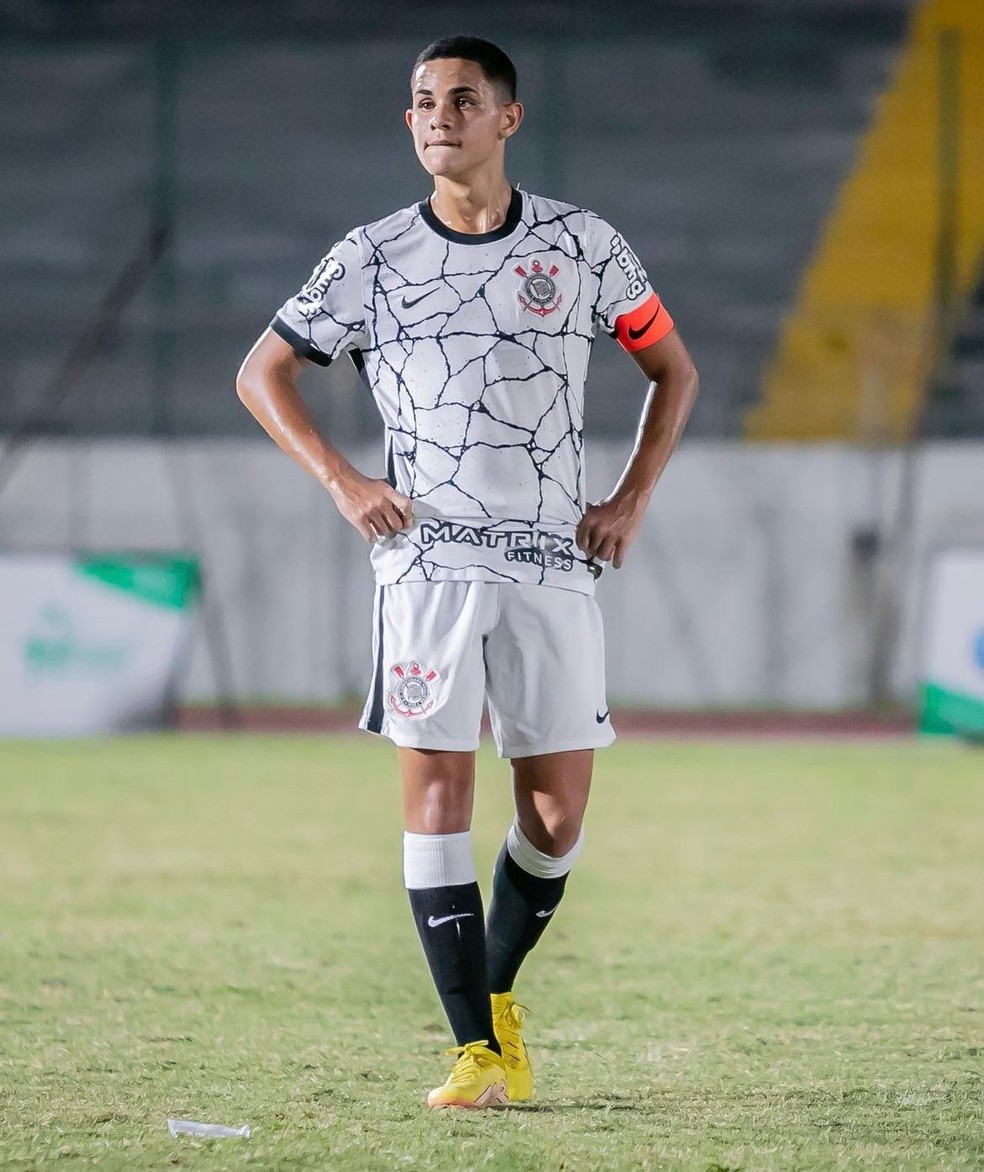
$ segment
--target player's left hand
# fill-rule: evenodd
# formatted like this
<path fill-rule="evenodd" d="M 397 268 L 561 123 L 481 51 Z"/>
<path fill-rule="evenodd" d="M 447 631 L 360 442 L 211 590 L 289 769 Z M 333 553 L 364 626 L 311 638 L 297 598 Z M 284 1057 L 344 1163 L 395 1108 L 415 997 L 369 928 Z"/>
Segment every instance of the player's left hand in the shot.
<path fill-rule="evenodd" d="M 615 569 L 621 568 L 629 546 L 636 536 L 641 525 L 645 509 L 645 502 L 633 497 L 620 497 L 616 495 L 602 502 L 588 505 L 576 531 L 577 546 L 589 557 L 599 561 L 611 562 Z"/>

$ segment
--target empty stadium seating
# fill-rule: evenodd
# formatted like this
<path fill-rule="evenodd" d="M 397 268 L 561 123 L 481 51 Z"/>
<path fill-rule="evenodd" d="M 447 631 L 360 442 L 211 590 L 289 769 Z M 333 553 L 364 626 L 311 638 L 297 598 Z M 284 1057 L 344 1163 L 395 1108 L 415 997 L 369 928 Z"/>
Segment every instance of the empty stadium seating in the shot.
<path fill-rule="evenodd" d="M 0 244 L 1 431 L 32 419 L 35 429 L 57 434 L 252 435 L 256 427 L 234 399 L 232 377 L 248 345 L 331 242 L 353 225 L 420 198 L 428 191 L 402 126 L 408 65 L 424 38 L 401 25 L 389 39 L 369 23 L 365 36 L 296 35 L 231 39 L 188 35 L 162 44 L 140 30 L 124 39 L 101 32 L 83 43 L 19 38 L 0 48 L 9 131 L 0 142 L 0 215 L 17 229 Z M 527 188 L 592 207 L 619 227 L 640 253 L 696 356 L 704 384 L 690 435 L 739 436 L 805 268 L 896 59 L 908 18 L 904 0 L 829 9 L 788 4 L 751 10 L 734 4 L 648 5 L 659 35 L 643 40 L 621 26 L 589 37 L 575 24 L 565 36 L 512 37 L 504 20 L 500 38 L 517 59 L 529 118 L 513 150 L 510 175 Z M 64 355 L 153 220 L 156 190 L 165 209 L 173 198 L 176 237 L 167 262 L 151 275 L 112 333 L 108 345 L 58 412 L 44 408 L 42 394 Z M 627 435 L 633 429 L 642 390 L 617 347 L 603 340 L 595 349 L 587 421 L 596 434 Z M 318 411 L 343 438 L 374 435 L 375 415 L 358 382 L 342 364 L 310 380 Z M 489 18 L 475 30 L 496 35 Z M 160 165 L 174 182 L 159 184 Z"/>

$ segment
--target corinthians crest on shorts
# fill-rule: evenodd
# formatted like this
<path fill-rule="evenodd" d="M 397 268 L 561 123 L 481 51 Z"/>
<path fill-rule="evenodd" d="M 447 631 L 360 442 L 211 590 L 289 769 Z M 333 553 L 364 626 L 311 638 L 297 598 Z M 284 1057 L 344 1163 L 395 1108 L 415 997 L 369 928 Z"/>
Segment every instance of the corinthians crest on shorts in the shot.
<path fill-rule="evenodd" d="M 549 270 L 545 270 L 539 260 L 533 260 L 529 273 L 522 265 L 515 266 L 514 272 L 524 279 L 518 296 L 523 308 L 543 318 L 558 308 L 562 300 L 562 295 L 558 293 L 554 278 L 559 271 L 558 266 L 551 263 Z"/>
<path fill-rule="evenodd" d="M 433 670 L 424 669 L 417 661 L 406 664 L 397 663 L 390 668 L 397 681 L 389 697 L 389 705 L 398 714 L 404 717 L 420 716 L 425 714 L 433 707 L 434 699 L 432 687 L 439 679 L 439 673 Z"/>

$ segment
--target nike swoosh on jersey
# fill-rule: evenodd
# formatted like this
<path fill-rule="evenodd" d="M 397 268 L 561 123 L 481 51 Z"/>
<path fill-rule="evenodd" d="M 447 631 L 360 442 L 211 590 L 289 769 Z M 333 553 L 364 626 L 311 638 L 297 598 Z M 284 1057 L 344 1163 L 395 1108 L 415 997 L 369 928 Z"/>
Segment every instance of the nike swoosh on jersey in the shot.
<path fill-rule="evenodd" d="M 660 305 L 646 324 L 638 330 L 630 327 L 628 331 L 629 338 L 633 340 L 637 340 L 643 337 L 653 324 L 658 316 L 662 307 Z"/>
<path fill-rule="evenodd" d="M 540 918 L 547 918 L 553 915 L 559 905 L 558 903 L 553 909 L 541 911 L 537 911 L 535 915 Z"/>
<path fill-rule="evenodd" d="M 608 718 L 610 714 L 610 708 L 606 708 L 605 712 L 602 714 L 596 713 L 596 722 L 600 724 L 604 723 Z"/>
<path fill-rule="evenodd" d="M 429 296 L 437 291 L 436 289 L 431 289 L 411 301 L 405 295 L 401 300 L 402 307 L 405 309 L 410 309 Z"/>
<path fill-rule="evenodd" d="M 460 913 L 437 918 L 432 915 L 428 917 L 428 927 L 436 927 L 448 922 L 460 919 L 474 916 L 474 913 Z"/>

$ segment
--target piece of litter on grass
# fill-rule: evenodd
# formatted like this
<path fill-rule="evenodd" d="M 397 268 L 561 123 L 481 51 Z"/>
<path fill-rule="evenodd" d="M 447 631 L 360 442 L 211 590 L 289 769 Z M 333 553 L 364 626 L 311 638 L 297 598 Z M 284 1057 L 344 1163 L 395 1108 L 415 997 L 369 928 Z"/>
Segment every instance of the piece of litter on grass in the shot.
<path fill-rule="evenodd" d="M 246 1124 L 239 1128 L 234 1128 L 221 1125 L 196 1121 L 169 1118 L 167 1122 L 169 1131 L 172 1137 L 187 1135 L 202 1138 L 249 1138 L 251 1133 L 250 1127 Z"/>

